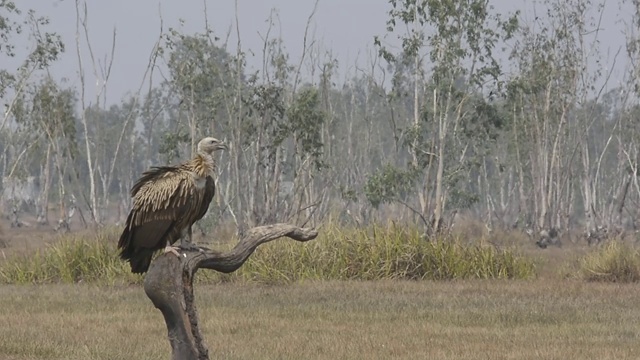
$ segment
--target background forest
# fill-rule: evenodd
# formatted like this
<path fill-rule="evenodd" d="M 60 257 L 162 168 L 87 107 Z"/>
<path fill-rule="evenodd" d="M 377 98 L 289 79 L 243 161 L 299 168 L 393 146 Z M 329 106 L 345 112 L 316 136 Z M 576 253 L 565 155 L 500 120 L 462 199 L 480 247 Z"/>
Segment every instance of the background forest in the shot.
<path fill-rule="evenodd" d="M 281 221 L 316 227 L 328 218 L 347 224 L 360 225 L 389 220 L 419 223 L 427 234 L 453 227 L 460 218 L 480 222 L 488 229 L 518 229 L 531 233 L 572 231 L 588 239 L 598 239 L 608 232 L 637 231 L 640 214 L 640 184 L 638 174 L 640 131 L 638 92 L 640 88 L 640 0 L 619 0 L 635 9 L 625 24 L 626 47 L 609 54 L 601 54 L 598 37 L 605 1 L 547 0 L 537 4 L 541 15 L 532 22 L 524 22 L 519 12 L 498 14 L 488 0 L 390 0 L 386 33 L 371 37 L 374 50 L 364 67 L 341 64 L 305 31 L 302 56 L 294 62 L 277 33 L 279 19 L 272 13 L 262 49 L 249 49 L 262 55 L 262 69 L 248 70 L 245 49 L 207 28 L 196 34 L 172 28 L 161 31 L 150 55 L 144 82 L 131 85 L 132 92 L 118 104 L 106 104 L 113 54 L 92 53 L 86 4 L 76 0 L 77 37 L 63 40 L 46 17 L 28 10 L 23 3 L 0 0 L 0 58 L 19 62 L 17 69 L 0 64 L 0 145 L 1 211 L 18 227 L 29 214 L 39 223 L 68 230 L 72 217 L 87 226 L 122 222 L 130 207 L 129 189 L 142 171 L 151 166 L 176 163 L 189 157 L 200 138 L 212 135 L 232 145 L 218 160 L 218 192 L 201 230 L 220 223 L 233 224 L 240 233 L 252 226 Z M 69 86 L 49 75 L 61 52 L 77 52 L 80 86 Z M 612 84 L 611 75 L 625 58 L 624 80 Z M 15 49 L 28 41 L 31 52 L 23 56 Z M 84 82 L 88 72 L 101 80 L 95 85 Z M 89 48 L 91 62 L 81 61 L 84 49 Z M 95 86 L 95 97 L 88 101 L 85 92 Z M 354 69 L 339 77 L 340 69 Z M 402 46 L 390 46 L 390 38 Z"/>

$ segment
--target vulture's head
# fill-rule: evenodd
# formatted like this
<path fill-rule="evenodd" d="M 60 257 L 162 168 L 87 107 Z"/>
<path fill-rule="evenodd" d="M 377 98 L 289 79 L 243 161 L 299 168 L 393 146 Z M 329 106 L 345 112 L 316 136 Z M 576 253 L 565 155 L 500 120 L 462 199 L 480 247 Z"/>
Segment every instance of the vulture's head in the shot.
<path fill-rule="evenodd" d="M 203 139 L 198 143 L 198 152 L 202 152 L 211 154 L 215 151 L 219 150 L 228 149 L 227 145 L 222 141 L 212 137 L 207 137 Z"/>

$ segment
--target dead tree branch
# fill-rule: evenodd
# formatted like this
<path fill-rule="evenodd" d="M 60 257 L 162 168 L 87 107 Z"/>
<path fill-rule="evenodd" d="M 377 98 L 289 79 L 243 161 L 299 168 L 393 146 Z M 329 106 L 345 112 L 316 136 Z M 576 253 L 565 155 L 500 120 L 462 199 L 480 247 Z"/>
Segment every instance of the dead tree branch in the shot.
<path fill-rule="evenodd" d="M 298 227 L 286 224 L 277 224 L 251 228 L 232 250 L 226 253 L 222 253 L 212 250 L 183 252 L 180 259 L 170 253 L 159 256 L 152 264 L 144 281 L 144 290 L 153 303 L 163 314 L 168 331 L 168 336 L 172 349 L 172 360 L 200 360 L 209 359 L 208 350 L 204 343 L 199 329 L 193 290 L 193 278 L 199 268 L 210 269 L 225 273 L 230 273 L 240 268 L 259 245 L 283 237 L 288 237 L 297 241 L 304 242 L 314 239 L 317 235 L 317 230 Z"/>

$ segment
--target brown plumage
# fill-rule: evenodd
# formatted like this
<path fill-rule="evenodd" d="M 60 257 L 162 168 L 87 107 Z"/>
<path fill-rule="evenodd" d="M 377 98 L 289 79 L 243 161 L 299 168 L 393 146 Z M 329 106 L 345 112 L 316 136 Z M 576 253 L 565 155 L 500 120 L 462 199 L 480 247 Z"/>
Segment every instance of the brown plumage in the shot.
<path fill-rule="evenodd" d="M 158 250 L 165 248 L 165 252 L 177 252 L 171 245 L 181 238 L 181 248 L 191 248 L 192 225 L 204 216 L 215 193 L 215 183 L 213 177 L 215 163 L 212 155 L 214 151 L 227 148 L 224 143 L 214 138 L 206 137 L 198 143 L 198 151 L 193 159 L 176 166 L 153 167 L 144 173 L 131 190 L 134 205 L 128 216 L 124 230 L 119 240 L 118 247 L 121 251 L 120 257 L 130 262 L 132 273 L 143 273 L 147 271 L 154 253 Z"/>

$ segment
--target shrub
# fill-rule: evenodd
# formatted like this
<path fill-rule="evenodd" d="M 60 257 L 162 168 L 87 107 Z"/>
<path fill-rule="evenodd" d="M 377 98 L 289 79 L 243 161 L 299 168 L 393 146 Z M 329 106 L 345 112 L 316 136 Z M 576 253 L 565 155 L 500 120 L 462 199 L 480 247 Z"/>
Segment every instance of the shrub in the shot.
<path fill-rule="evenodd" d="M 456 241 L 448 239 L 433 241 L 425 241 L 417 229 L 392 225 L 388 226 L 375 225 L 365 228 L 342 228 L 329 225 L 321 230 L 318 239 L 305 244 L 281 242 L 259 248 L 254 255 L 238 272 L 237 276 L 250 280 L 272 282 L 287 282 L 307 279 L 328 280 L 367 280 L 390 279 L 443 280 L 477 278 L 530 278 L 536 275 L 533 262 L 518 255 L 509 250 L 498 250 L 491 246 L 477 245 L 464 245 Z"/>
<path fill-rule="evenodd" d="M 6 260 L 0 267 L 0 282 L 17 284 L 40 283 L 65 283 L 92 282 L 112 284 L 118 282 L 139 282 L 142 277 L 131 274 L 128 264 L 120 260 L 116 250 L 117 234 L 115 230 L 101 230 L 93 237 L 74 235 L 61 236 L 59 240 L 33 253 L 14 256 Z"/>
<path fill-rule="evenodd" d="M 239 271 L 229 275 L 203 270 L 198 273 L 197 282 L 252 281 L 271 283 L 285 283 L 303 280 L 372 280 L 389 279 L 440 280 L 478 278 L 520 279 L 536 276 L 533 262 L 508 250 L 498 250 L 492 246 L 478 245 L 466 245 L 450 239 L 427 241 L 420 237 L 421 233 L 415 228 L 392 225 L 386 226 L 375 225 L 365 228 L 345 228 L 329 224 L 321 229 L 317 239 L 303 244 L 291 241 L 278 241 L 260 247 Z M 78 236 L 67 236 L 32 255 L 12 257 L 0 265 L 0 283 L 73 283 L 77 282 L 118 283 L 140 283 L 142 276 L 130 274 L 129 265 L 118 258 L 116 249 L 117 231 L 101 231 L 94 239 Z"/>
<path fill-rule="evenodd" d="M 584 257 L 579 262 L 579 273 L 580 277 L 586 280 L 591 281 L 628 282 L 635 282 L 640 280 L 640 258 L 638 250 L 629 245 L 617 240 L 612 240 Z"/>

